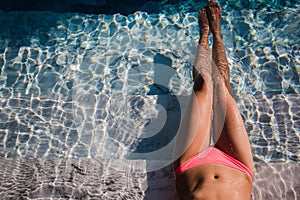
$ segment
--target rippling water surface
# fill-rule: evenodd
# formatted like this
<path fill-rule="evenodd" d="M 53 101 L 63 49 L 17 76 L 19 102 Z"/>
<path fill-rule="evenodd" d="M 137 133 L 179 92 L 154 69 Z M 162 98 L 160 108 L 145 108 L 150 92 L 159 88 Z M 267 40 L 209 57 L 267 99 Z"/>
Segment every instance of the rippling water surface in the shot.
<path fill-rule="evenodd" d="M 171 91 L 178 95 L 188 95 L 191 91 L 191 67 L 194 59 L 196 44 L 198 38 L 197 13 L 180 13 L 172 15 L 158 14 L 150 14 L 139 12 L 126 16 L 118 14 L 106 15 L 60 14 L 39 12 L 12 12 L 1 14 L 1 66 L 0 90 L 1 94 L 1 145 L 0 154 L 5 157 L 102 157 L 114 155 L 119 158 L 134 150 L 144 129 L 151 121 L 159 116 L 157 107 L 158 95 L 166 94 Z M 280 10 L 233 10 L 223 13 L 223 36 L 229 60 L 231 64 L 232 85 L 250 137 L 256 160 L 277 161 L 291 160 L 298 161 L 299 125 L 299 35 L 297 29 L 299 22 L 299 7 Z M 167 88 L 161 88 L 154 84 L 156 69 L 160 63 L 174 69 L 174 74 L 166 79 Z M 164 108 L 171 109 L 172 105 L 167 104 Z"/>
<path fill-rule="evenodd" d="M 136 151 L 147 152 L 167 144 L 174 136 L 174 126 L 180 118 L 180 110 L 173 96 L 185 96 L 191 93 L 191 69 L 195 55 L 198 37 L 197 12 L 181 12 L 172 14 L 137 12 L 127 15 L 116 14 L 112 15 L 68 13 L 61 14 L 50 12 L 0 12 L 0 156 L 4 158 L 28 157 L 41 158 L 126 158 Z M 299 94 L 300 88 L 299 82 L 300 64 L 299 44 L 300 38 L 299 32 L 300 14 L 299 3 L 285 7 L 260 8 L 240 9 L 229 2 L 223 9 L 222 33 L 231 69 L 231 84 L 250 138 L 255 161 L 292 161 L 299 162 L 300 102 Z M 159 139 L 147 140 L 145 133 L 159 133 Z M 172 156 L 172 147 L 167 155 L 161 155 L 161 159 L 170 160 Z M 162 65 L 168 67 L 172 73 L 165 73 L 158 68 Z M 164 78 L 163 87 L 156 83 L 156 79 Z"/>

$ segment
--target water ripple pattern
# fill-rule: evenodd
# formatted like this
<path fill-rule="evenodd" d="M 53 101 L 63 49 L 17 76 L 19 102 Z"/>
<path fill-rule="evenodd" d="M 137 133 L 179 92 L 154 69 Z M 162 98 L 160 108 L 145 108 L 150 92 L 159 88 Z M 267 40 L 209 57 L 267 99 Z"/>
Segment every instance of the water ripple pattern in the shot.
<path fill-rule="evenodd" d="M 166 111 L 161 111 L 158 105 L 159 96 L 168 94 L 187 95 L 191 93 L 191 73 L 198 37 L 197 13 L 181 13 L 170 15 L 139 12 L 126 16 L 120 14 L 110 15 L 84 15 L 71 13 L 61 14 L 42 12 L 0 12 L 0 93 L 0 156 L 9 158 L 16 157 L 67 158 L 124 158 L 136 149 L 147 126 L 164 112 L 171 113 L 177 112 L 171 100 L 166 102 Z M 300 22 L 299 5 L 295 8 L 248 10 L 224 10 L 222 26 L 224 41 L 231 67 L 231 81 L 237 101 L 248 131 L 256 161 L 299 161 L 300 104 L 299 99 L 299 81 L 300 66 L 299 43 L 300 38 L 298 27 Z M 176 73 L 167 80 L 167 88 L 162 88 L 154 84 L 156 69 L 160 63 L 173 69 Z"/>

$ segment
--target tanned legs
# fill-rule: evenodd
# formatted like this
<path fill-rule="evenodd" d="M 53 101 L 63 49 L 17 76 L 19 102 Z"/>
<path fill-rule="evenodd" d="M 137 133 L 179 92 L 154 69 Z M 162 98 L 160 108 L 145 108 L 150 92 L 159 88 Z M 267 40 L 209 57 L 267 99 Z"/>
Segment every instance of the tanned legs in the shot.
<path fill-rule="evenodd" d="M 181 155 L 178 160 L 174 161 L 174 167 L 175 169 L 181 164 L 193 156 L 209 146 L 210 142 L 210 135 L 212 116 L 212 88 L 211 65 L 209 55 L 208 37 L 210 32 L 209 27 L 208 20 L 206 14 L 206 9 L 199 10 L 199 16 L 200 38 L 198 46 L 195 64 L 193 69 L 194 91 L 194 95 L 192 95 L 191 101 L 188 108 L 185 116 L 181 125 L 179 133 L 177 137 L 177 141 L 175 155 Z"/>
<path fill-rule="evenodd" d="M 212 115 L 212 105 L 214 101 L 214 137 L 215 147 L 230 155 L 243 163 L 253 171 L 253 160 L 249 140 L 241 117 L 237 106 L 231 94 L 230 81 L 230 73 L 225 51 L 221 35 L 221 30 L 220 26 L 222 9 L 216 2 L 210 1 L 205 9 L 199 10 L 199 16 L 200 36 L 195 65 L 193 71 L 194 88 L 195 96 L 191 99 L 191 103 L 185 116 L 178 135 L 175 155 L 182 155 L 174 163 L 175 170 L 181 164 L 210 145 L 210 134 Z M 210 31 L 213 33 L 212 62 L 211 62 L 209 53 L 208 38 Z M 214 88 L 212 85 L 212 72 L 214 75 Z M 213 98 L 213 93 L 215 94 Z"/>
<path fill-rule="evenodd" d="M 215 146 L 243 163 L 253 171 L 254 165 L 249 141 L 247 133 L 245 129 L 244 124 L 235 101 L 232 96 L 230 85 L 230 73 L 225 51 L 224 46 L 222 41 L 220 25 L 221 19 L 221 13 L 222 11 L 219 4 L 213 1 L 209 1 L 207 8 L 207 13 L 211 31 L 213 35 L 212 58 L 218 70 L 219 78 L 214 80 L 215 84 L 214 90 L 218 101 L 214 101 L 214 127 L 217 127 L 214 131 L 214 138 Z M 218 127 L 223 127 L 220 130 Z"/>

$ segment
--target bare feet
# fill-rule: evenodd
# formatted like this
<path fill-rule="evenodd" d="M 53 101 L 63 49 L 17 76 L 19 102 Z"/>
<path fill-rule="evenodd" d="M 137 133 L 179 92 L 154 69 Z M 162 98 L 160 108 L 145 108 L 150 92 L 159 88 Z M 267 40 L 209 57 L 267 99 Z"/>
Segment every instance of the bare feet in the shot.
<path fill-rule="evenodd" d="M 218 72 L 213 73 L 216 75 L 219 74 L 224 78 L 226 86 L 230 94 L 233 94 L 231 93 L 230 80 L 230 71 L 228 62 L 226 57 L 226 53 L 224 47 L 221 35 L 221 16 L 222 10 L 219 4 L 212 0 L 209 0 L 207 8 L 206 6 L 207 15 L 209 22 L 209 26 L 211 31 L 213 35 L 212 57 L 213 63 L 217 66 Z"/>
<path fill-rule="evenodd" d="M 195 63 L 193 70 L 194 90 L 195 91 L 200 91 L 205 79 L 206 84 L 208 84 L 209 80 L 209 76 L 211 69 L 209 54 L 209 52 L 208 37 L 210 32 L 209 23 L 207 16 L 206 8 L 202 8 L 199 12 L 198 15 L 198 19 L 200 32 L 200 36 L 199 45 L 197 49 L 197 53 Z"/>
<path fill-rule="evenodd" d="M 220 34 L 220 30 L 221 16 L 222 10 L 219 4 L 211 0 L 211 1 L 208 2 L 208 6 L 206 7 L 207 13 L 207 14 L 209 21 L 210 28 L 213 34 L 213 35 L 218 34 Z"/>
<path fill-rule="evenodd" d="M 206 12 L 206 8 L 202 8 L 199 12 L 198 17 L 199 26 L 200 30 L 200 38 L 199 43 L 208 50 L 208 38 L 210 31 L 209 27 L 209 23 Z"/>

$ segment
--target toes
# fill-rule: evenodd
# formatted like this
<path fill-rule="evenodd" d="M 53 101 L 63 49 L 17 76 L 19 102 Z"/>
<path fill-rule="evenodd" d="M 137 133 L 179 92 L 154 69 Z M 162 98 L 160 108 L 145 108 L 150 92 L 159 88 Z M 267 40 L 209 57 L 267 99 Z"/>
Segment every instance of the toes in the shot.
<path fill-rule="evenodd" d="M 202 8 L 199 12 L 200 15 L 206 15 L 206 11 L 205 8 Z"/>
<path fill-rule="evenodd" d="M 210 9 L 217 8 L 217 10 L 221 11 L 220 3 L 219 5 L 217 2 L 213 1 L 209 1 L 208 4 L 208 8 Z"/>
<path fill-rule="evenodd" d="M 219 10 L 217 11 L 221 11 L 222 10 L 220 4 L 219 4 L 215 2 L 214 1 L 215 5 L 214 6 Z"/>
<path fill-rule="evenodd" d="M 218 6 L 218 3 L 214 2 L 211 2 L 209 6 L 213 8 L 218 8 L 219 4 Z"/>
<path fill-rule="evenodd" d="M 206 9 L 205 8 L 201 8 L 203 9 L 199 10 L 199 18 L 203 19 L 206 18 L 207 18 Z"/>

